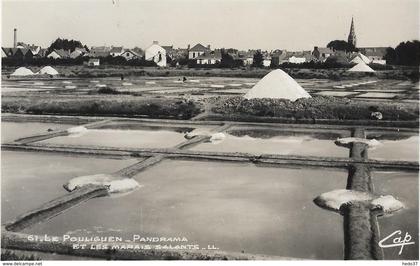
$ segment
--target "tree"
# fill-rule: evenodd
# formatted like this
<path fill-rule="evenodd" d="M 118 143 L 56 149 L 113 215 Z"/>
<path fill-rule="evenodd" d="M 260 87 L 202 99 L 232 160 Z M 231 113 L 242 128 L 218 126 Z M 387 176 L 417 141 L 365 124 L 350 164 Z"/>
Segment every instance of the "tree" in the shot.
<path fill-rule="evenodd" d="M 222 49 L 221 52 L 221 58 L 220 67 L 225 68 L 232 68 L 241 67 L 243 66 L 243 62 L 242 60 L 237 58 L 236 54 L 234 54 L 232 55 L 230 51 L 234 50 L 232 49 L 226 49 L 228 50 Z M 236 60 L 235 58 L 236 56 Z"/>
<path fill-rule="evenodd" d="M 343 40 L 332 40 L 334 41 L 330 41 L 327 45 L 327 47 L 333 50 L 343 51 L 350 52 L 357 51 L 357 49 L 354 45 Z"/>
<path fill-rule="evenodd" d="M 387 62 L 387 64 L 403 65 L 412 66 L 420 66 L 420 42 L 416 40 L 412 41 L 402 42 L 394 49 L 390 47 L 386 49 L 385 59 Z"/>
<path fill-rule="evenodd" d="M 87 47 L 83 45 L 80 41 L 75 40 L 71 40 L 58 38 L 47 48 L 47 54 L 51 53 L 54 50 L 59 50 L 61 49 L 66 50 L 70 50 L 70 52 L 72 52 L 77 48 L 84 48 L 86 49 Z"/>
<path fill-rule="evenodd" d="M 261 51 L 259 50 L 257 50 L 254 54 L 253 58 L 253 62 L 252 66 L 257 67 L 263 67 L 263 55 Z"/>
<path fill-rule="evenodd" d="M 384 58 L 386 60 L 386 64 L 393 65 L 391 64 L 396 64 L 396 53 L 394 48 L 390 47 L 389 46 L 386 50 L 386 52 Z"/>

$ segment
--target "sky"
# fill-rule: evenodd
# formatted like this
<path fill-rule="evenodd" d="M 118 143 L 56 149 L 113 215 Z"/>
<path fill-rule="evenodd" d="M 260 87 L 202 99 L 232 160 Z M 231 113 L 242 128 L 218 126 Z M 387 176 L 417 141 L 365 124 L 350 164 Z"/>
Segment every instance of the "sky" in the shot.
<path fill-rule="evenodd" d="M 311 50 L 315 46 L 326 46 L 329 41 L 337 39 L 347 40 L 352 16 L 354 17 L 358 47 L 377 46 L 395 46 L 402 41 L 419 39 L 419 0 L 413 0 L 83 0 L 2 0 L 2 27 L 1 42 L 3 47 L 11 47 L 13 43 L 13 29 L 18 28 L 18 41 L 48 47 L 57 37 L 75 39 L 89 46 L 111 45 L 131 48 L 137 46 L 146 49 L 155 39 L 162 45 L 173 45 L 177 47 L 184 47 L 198 43 L 216 48 L 259 49 L 267 50 L 284 49 L 295 51 L 302 50 Z"/>

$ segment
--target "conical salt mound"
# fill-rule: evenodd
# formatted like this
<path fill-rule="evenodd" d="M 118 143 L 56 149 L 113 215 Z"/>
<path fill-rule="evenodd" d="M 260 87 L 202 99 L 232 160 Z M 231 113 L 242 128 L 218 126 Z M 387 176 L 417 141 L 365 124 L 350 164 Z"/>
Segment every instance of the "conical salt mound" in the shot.
<path fill-rule="evenodd" d="M 275 69 L 277 70 L 272 71 L 262 78 L 251 90 L 243 96 L 247 99 L 260 98 L 265 98 L 286 99 L 294 101 L 300 98 L 310 98 L 311 96 L 292 78 L 286 73 L 279 69 Z"/>
<path fill-rule="evenodd" d="M 359 63 L 347 71 L 352 72 L 367 72 L 374 73 L 375 71 L 363 62 L 361 62 Z"/>
<path fill-rule="evenodd" d="M 365 62 L 363 63 L 368 64 L 370 63 L 370 59 L 361 53 L 358 53 L 356 57 L 353 58 L 353 60 L 351 60 L 351 63 L 355 63 L 357 64 L 361 62 Z"/>
<path fill-rule="evenodd" d="M 58 75 L 59 74 L 57 70 L 50 66 L 46 66 L 42 68 L 39 72 L 39 74 L 55 75 Z"/>
<path fill-rule="evenodd" d="M 29 69 L 24 67 L 20 67 L 14 71 L 11 75 L 12 76 L 23 76 L 34 75 L 34 73 Z"/>

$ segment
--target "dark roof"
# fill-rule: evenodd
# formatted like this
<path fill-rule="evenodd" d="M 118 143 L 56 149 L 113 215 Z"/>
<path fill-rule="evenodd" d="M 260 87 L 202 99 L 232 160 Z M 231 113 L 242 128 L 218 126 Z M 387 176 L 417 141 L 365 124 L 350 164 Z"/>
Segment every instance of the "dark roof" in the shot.
<path fill-rule="evenodd" d="M 333 54 L 334 52 L 333 50 L 327 47 L 318 47 L 318 51 L 321 53 L 328 54 Z"/>
<path fill-rule="evenodd" d="M 196 59 L 212 59 L 221 60 L 221 56 L 222 57 L 220 52 L 215 52 L 213 53 L 205 53 L 195 58 Z"/>
<path fill-rule="evenodd" d="M 66 50 L 60 49 L 56 50 L 53 51 L 55 52 L 62 58 L 66 58 L 70 57 L 70 52 Z"/>
<path fill-rule="evenodd" d="M 205 52 L 209 50 L 209 49 L 205 47 L 199 43 L 197 44 L 189 50 L 195 52 L 195 51 L 199 51 L 200 53 L 200 51 Z"/>
<path fill-rule="evenodd" d="M 123 51 L 123 47 L 112 47 L 110 51 L 110 53 L 122 53 Z"/>

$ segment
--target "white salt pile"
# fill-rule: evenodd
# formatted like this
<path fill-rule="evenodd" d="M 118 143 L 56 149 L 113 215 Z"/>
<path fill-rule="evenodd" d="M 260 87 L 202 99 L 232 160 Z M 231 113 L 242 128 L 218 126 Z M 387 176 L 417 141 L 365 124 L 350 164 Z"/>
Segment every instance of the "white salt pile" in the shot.
<path fill-rule="evenodd" d="M 362 62 L 366 64 L 372 63 L 371 62 L 371 60 L 367 57 L 361 53 L 357 53 L 359 54 L 351 61 L 351 63 L 355 63 L 357 64 Z"/>
<path fill-rule="evenodd" d="M 64 188 L 69 191 L 72 191 L 77 188 L 90 184 L 107 186 L 110 193 L 124 193 L 132 191 L 140 187 L 140 186 L 134 179 L 128 178 L 116 179 L 113 176 L 105 174 L 97 174 L 95 175 L 81 176 L 72 179 L 64 185 Z"/>
<path fill-rule="evenodd" d="M 134 85 L 132 83 L 128 82 L 123 82 L 122 85 L 125 86 L 129 86 Z"/>
<path fill-rule="evenodd" d="M 186 133 L 184 136 L 186 139 L 190 139 L 197 136 L 208 136 L 212 134 L 208 129 L 200 129 L 198 128 Z"/>
<path fill-rule="evenodd" d="M 72 84 L 72 81 L 62 81 L 63 84 Z"/>
<path fill-rule="evenodd" d="M 286 99 L 294 101 L 300 98 L 311 98 L 311 96 L 292 78 L 286 73 L 279 69 L 275 69 L 277 70 L 272 71 L 262 78 L 251 90 L 243 96 L 247 99 L 260 98 L 265 98 Z"/>
<path fill-rule="evenodd" d="M 194 83 L 198 83 L 201 81 L 199 80 L 188 80 L 188 82 Z"/>
<path fill-rule="evenodd" d="M 156 82 L 154 81 L 146 81 L 145 84 L 156 84 Z"/>
<path fill-rule="evenodd" d="M 223 133 L 219 132 L 220 133 L 215 133 L 211 135 L 210 140 L 210 142 L 214 144 L 221 143 L 226 137 L 227 136 Z"/>
<path fill-rule="evenodd" d="M 106 87 L 108 85 L 104 84 L 97 84 L 96 87 Z"/>
<path fill-rule="evenodd" d="M 339 211 L 341 205 L 353 201 L 361 201 L 372 200 L 373 196 L 368 193 L 350 190 L 342 189 L 338 189 L 340 190 L 335 190 L 328 192 L 322 194 L 313 201 L 319 206 L 337 211 Z"/>
<path fill-rule="evenodd" d="M 24 76 L 35 75 L 35 73 L 34 73 L 29 69 L 25 67 L 20 67 L 14 71 L 11 75 L 12 76 Z"/>
<path fill-rule="evenodd" d="M 361 62 L 359 63 L 353 67 L 348 70 L 350 72 L 362 72 L 375 73 L 375 71 L 363 62 Z"/>
<path fill-rule="evenodd" d="M 94 83 L 99 83 L 99 81 L 97 80 L 92 80 L 89 82 Z"/>
<path fill-rule="evenodd" d="M 58 75 L 59 74 L 57 70 L 50 66 L 46 66 L 42 68 L 39 72 L 39 74 L 55 75 Z"/>
<path fill-rule="evenodd" d="M 65 88 L 68 89 L 74 89 L 78 86 L 72 85 L 66 85 Z"/>
<path fill-rule="evenodd" d="M 375 139 L 370 139 L 351 137 L 347 137 L 345 138 L 338 138 L 335 142 L 337 145 L 342 146 L 346 146 L 351 144 L 355 142 L 359 142 L 362 143 L 367 144 L 369 148 L 374 148 L 383 144 Z"/>
<path fill-rule="evenodd" d="M 210 142 L 214 144 L 216 144 L 222 142 L 226 137 L 226 135 L 225 134 L 220 132 L 216 133 L 209 131 L 211 130 L 205 129 L 194 129 L 194 130 L 185 134 L 184 136 L 186 139 L 190 139 L 197 136 L 206 136 L 210 138 L 209 141 Z"/>
<path fill-rule="evenodd" d="M 399 201 L 392 196 L 390 195 L 386 195 L 388 196 L 379 196 L 381 197 L 375 199 L 371 202 L 372 206 L 381 206 L 384 212 L 387 213 L 391 213 L 399 210 L 404 208 L 405 207 L 403 203 Z"/>
<path fill-rule="evenodd" d="M 79 137 L 86 133 L 89 130 L 85 127 L 81 126 L 76 126 L 78 127 L 73 127 L 66 130 L 66 131 L 69 135 L 69 137 Z"/>
<path fill-rule="evenodd" d="M 369 193 L 350 190 L 342 189 L 340 190 L 336 190 L 324 193 L 317 197 L 314 201 L 318 206 L 336 211 L 339 211 L 340 207 L 344 204 L 357 201 L 370 201 L 370 208 L 381 207 L 385 214 L 389 214 L 404 208 L 405 207 L 403 203 L 397 200 L 391 195 L 379 196 L 379 197 Z"/>

